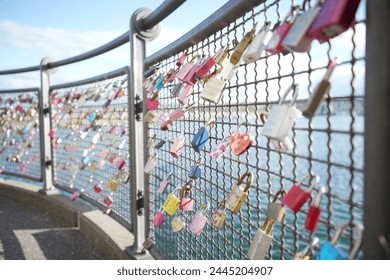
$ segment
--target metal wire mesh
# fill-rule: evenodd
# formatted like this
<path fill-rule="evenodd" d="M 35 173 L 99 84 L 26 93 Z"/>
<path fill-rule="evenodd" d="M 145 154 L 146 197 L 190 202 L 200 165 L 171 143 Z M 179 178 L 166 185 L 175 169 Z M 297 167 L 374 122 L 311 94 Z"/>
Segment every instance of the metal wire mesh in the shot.
<path fill-rule="evenodd" d="M 286 216 L 281 223 L 276 223 L 273 230 L 273 244 L 267 256 L 271 259 L 290 259 L 316 235 L 323 242 L 333 236 L 337 227 L 342 223 L 362 222 L 363 188 L 364 75 L 365 61 L 365 18 L 358 12 L 355 23 L 348 31 L 324 44 L 313 42 L 311 49 L 306 53 L 295 53 L 271 55 L 263 55 L 258 61 L 248 64 L 242 63 L 224 91 L 222 101 L 217 105 L 209 103 L 198 97 L 203 89 L 203 84 L 197 82 L 188 103 L 196 103 L 195 108 L 188 111 L 184 119 L 176 121 L 168 131 L 162 131 L 157 124 L 149 125 L 149 142 L 155 138 L 155 143 L 168 138 L 167 143 L 159 149 L 151 147 L 149 155 L 157 154 L 156 166 L 149 177 L 150 202 L 149 232 L 166 259 L 246 259 L 250 243 L 257 229 L 263 225 L 268 204 L 279 190 L 289 190 L 292 185 L 307 174 L 320 176 L 319 186 L 326 186 L 326 191 L 320 205 L 322 211 L 319 226 L 314 235 L 302 228 L 308 209 L 307 205 L 295 214 L 287 209 Z M 171 229 L 172 217 L 166 214 L 163 226 L 158 228 L 153 225 L 154 216 L 166 199 L 168 194 L 188 181 L 188 170 L 201 158 L 203 172 L 192 191 L 197 211 L 202 203 L 208 202 L 211 207 L 207 217 L 216 209 L 219 202 L 226 199 L 232 187 L 247 170 L 253 172 L 255 178 L 247 201 L 236 215 L 228 211 L 225 225 L 220 230 L 208 223 L 201 235 L 193 235 L 187 228 L 176 234 Z M 270 109 L 281 97 L 290 84 L 297 83 L 301 87 L 296 107 L 301 108 L 316 86 L 322 79 L 328 64 L 336 56 L 339 62 L 331 78 L 331 89 L 315 116 L 310 119 L 299 117 L 289 137 L 293 145 L 292 151 L 278 152 L 266 137 L 261 135 L 263 124 L 260 120 L 260 112 Z M 211 55 L 220 48 L 232 43 L 234 39 L 240 40 L 253 26 L 255 21 L 262 23 L 270 21 L 274 24 L 282 19 L 292 6 L 297 5 L 307 9 L 313 5 L 313 1 L 267 1 L 233 22 L 225 28 L 187 49 L 189 57 L 196 55 Z M 208 155 L 216 143 L 238 129 L 241 122 L 247 123 L 239 128 L 241 132 L 248 131 L 255 139 L 249 151 L 239 157 L 229 152 L 217 162 Z M 171 84 L 167 83 L 159 92 L 160 107 L 153 112 L 157 115 L 177 109 L 180 105 L 171 92 L 178 80 Z M 195 152 L 190 143 L 201 126 L 212 117 L 216 119 L 216 126 L 210 130 L 210 137 L 201 153 Z M 185 137 L 184 151 L 178 159 L 173 158 L 170 153 L 172 142 L 183 133 Z M 173 69 L 181 54 L 176 54 L 159 63 L 160 69 L 158 73 L 164 74 Z M 340 238 L 340 246 L 347 250 L 352 248 L 356 241 L 349 226 L 349 234 Z M 167 190 L 162 194 L 156 191 L 169 172 L 173 172 Z M 190 225 L 194 212 L 178 211 L 175 215 Z M 365 8 L 363 1 L 359 11 Z"/>
<path fill-rule="evenodd" d="M 0 141 L 1 145 L 0 152 L 0 174 L 6 175 L 10 175 L 38 181 L 42 180 L 40 145 L 40 139 L 38 113 L 38 89 L 27 89 L 4 91 L 0 91 L 0 121 L 1 125 L 0 134 Z"/>
<path fill-rule="evenodd" d="M 122 68 L 110 73 L 86 80 L 52 87 L 50 94 L 52 103 L 51 118 L 53 135 L 52 139 L 55 185 L 73 193 L 78 192 L 83 197 L 105 208 L 110 208 L 129 224 L 131 220 L 130 187 L 129 147 L 128 88 L 127 84 L 128 78 L 128 68 Z M 107 197 L 114 201 L 111 207 Z"/>

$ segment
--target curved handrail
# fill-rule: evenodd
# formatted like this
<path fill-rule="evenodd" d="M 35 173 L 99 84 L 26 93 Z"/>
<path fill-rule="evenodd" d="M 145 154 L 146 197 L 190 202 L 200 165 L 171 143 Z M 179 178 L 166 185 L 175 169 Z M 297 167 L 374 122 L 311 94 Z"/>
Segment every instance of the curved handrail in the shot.
<path fill-rule="evenodd" d="M 129 42 L 129 31 L 128 31 L 111 41 L 97 48 L 82 54 L 69 58 L 54 62 L 48 63 L 47 66 L 48 69 L 70 64 L 81 61 L 100 55 L 125 44 Z M 146 30 L 151 28 L 159 23 L 186 1 L 187 0 L 166 0 L 150 14 L 146 18 L 142 19 L 142 24 L 139 25 Z M 16 74 L 40 70 L 40 65 L 35 66 L 6 70 L 0 70 L 0 75 Z"/>

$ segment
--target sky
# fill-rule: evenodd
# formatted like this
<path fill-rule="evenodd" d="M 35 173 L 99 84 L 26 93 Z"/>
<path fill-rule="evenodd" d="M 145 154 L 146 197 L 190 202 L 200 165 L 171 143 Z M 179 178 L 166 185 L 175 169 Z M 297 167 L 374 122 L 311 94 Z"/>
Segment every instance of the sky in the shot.
<path fill-rule="evenodd" d="M 138 9 L 144 7 L 155 10 L 164 0 L 145 0 L 141 1 L 127 0 L 113 0 L 107 1 L 85 0 L 0 0 L 0 70 L 11 69 L 39 65 L 42 58 L 49 56 L 55 60 L 59 60 L 77 55 L 100 46 L 128 31 L 131 15 Z M 186 33 L 224 4 L 228 0 L 188 0 L 162 22 L 161 32 L 158 38 L 149 44 L 146 55 L 152 54 Z M 59 71 L 53 76 L 51 82 L 55 84 L 82 79 L 108 72 L 129 64 L 129 43 L 121 47 L 100 56 L 68 66 L 60 67 Z M 0 76 L 0 89 L 22 88 L 39 85 L 39 71 L 22 74 Z"/>

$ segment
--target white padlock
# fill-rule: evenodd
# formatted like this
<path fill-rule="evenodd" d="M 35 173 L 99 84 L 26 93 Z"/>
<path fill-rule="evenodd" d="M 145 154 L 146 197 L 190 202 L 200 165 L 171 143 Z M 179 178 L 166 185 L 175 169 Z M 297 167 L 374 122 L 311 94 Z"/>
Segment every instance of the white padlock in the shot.
<path fill-rule="evenodd" d="M 235 64 L 232 64 L 229 59 L 225 59 L 223 64 L 221 72 L 215 77 L 217 77 L 222 80 L 226 81 L 230 81 L 230 80 L 236 72 L 239 66 L 239 63 Z"/>
<path fill-rule="evenodd" d="M 299 15 L 284 40 L 282 44 L 284 48 L 292 52 L 304 52 L 308 51 L 312 42 L 314 38 L 310 36 L 308 36 L 307 32 L 316 18 L 319 13 L 321 9 L 320 1 L 318 1 L 316 5 L 305 12 Z"/>
<path fill-rule="evenodd" d="M 201 98 L 208 101 L 213 103 L 218 104 L 222 98 L 223 94 L 223 91 L 225 87 L 227 82 L 223 80 L 219 79 L 215 77 L 212 77 L 207 81 L 201 94 L 200 95 Z"/>
<path fill-rule="evenodd" d="M 250 245 L 247 255 L 250 260 L 264 260 L 267 254 L 269 248 L 272 243 L 273 239 L 272 232 L 274 221 L 272 220 L 266 219 L 263 227 L 262 228 L 258 228 L 254 237 Z"/>
<path fill-rule="evenodd" d="M 280 99 L 278 104 L 272 107 L 267 120 L 262 129 L 261 134 L 271 139 L 275 139 L 279 141 L 283 142 L 288 135 L 290 131 L 294 125 L 296 117 L 302 113 L 294 106 L 298 96 L 299 86 L 296 84 L 292 84 L 286 91 L 283 97 Z M 292 101 L 288 104 L 283 104 L 287 96 L 290 91 L 293 91 Z"/>
<path fill-rule="evenodd" d="M 257 35 L 253 38 L 250 44 L 247 49 L 246 53 L 243 57 L 243 61 L 247 63 L 250 63 L 258 60 L 265 49 L 268 43 L 268 42 L 272 35 L 272 31 L 271 33 L 270 28 L 271 24 L 270 21 L 266 21 L 264 25 L 259 31 Z"/>
<path fill-rule="evenodd" d="M 283 141 L 281 141 L 274 139 L 270 139 L 270 141 L 275 150 L 282 152 L 287 152 L 293 149 L 293 146 L 289 138 L 287 137 L 285 137 Z M 261 112 L 260 114 L 260 118 L 264 126 L 265 122 L 266 123 L 268 116 L 268 112 Z"/>

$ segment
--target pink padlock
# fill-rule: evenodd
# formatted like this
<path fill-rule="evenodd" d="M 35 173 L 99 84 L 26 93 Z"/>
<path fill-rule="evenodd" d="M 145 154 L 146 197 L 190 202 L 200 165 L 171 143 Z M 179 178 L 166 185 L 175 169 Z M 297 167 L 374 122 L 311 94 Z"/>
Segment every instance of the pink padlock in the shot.
<path fill-rule="evenodd" d="M 192 197 L 192 190 L 191 190 L 195 182 L 194 180 L 190 180 L 181 188 L 180 193 L 180 202 L 179 209 L 185 211 L 193 211 L 194 201 L 194 200 Z"/>
<path fill-rule="evenodd" d="M 207 223 L 207 216 L 206 216 L 208 208 L 208 205 L 204 204 L 203 204 L 200 210 L 200 211 L 195 213 L 192 219 L 189 227 L 190 231 L 194 234 L 199 235 L 202 233 L 204 228 Z"/>
<path fill-rule="evenodd" d="M 118 162 L 117 167 L 117 169 L 120 170 L 125 166 L 126 162 L 124 159 L 122 159 Z"/>
<path fill-rule="evenodd" d="M 176 78 L 177 78 L 182 81 L 186 78 L 187 75 L 195 65 L 195 61 L 196 63 L 199 59 L 200 57 L 199 55 L 195 55 L 190 61 L 190 62 L 185 63 L 179 70 L 177 74 L 176 73 Z M 195 76 L 195 71 L 194 74 Z"/>
<path fill-rule="evenodd" d="M 154 219 L 153 222 L 153 224 L 157 227 L 161 227 L 164 221 L 165 215 L 161 207 L 160 208 L 158 212 L 157 211 Z"/>
<path fill-rule="evenodd" d="M 193 108 L 195 104 L 189 104 L 191 105 L 187 105 L 180 107 L 181 108 L 175 110 L 171 112 L 169 116 L 169 120 L 170 120 L 172 124 L 173 122 L 178 120 L 184 117 L 186 112 L 192 108 Z"/>
<path fill-rule="evenodd" d="M 4 172 L 5 168 L 4 166 L 0 166 L 0 174 L 2 174 Z"/>
<path fill-rule="evenodd" d="M 27 165 L 26 164 L 22 164 L 21 169 L 19 169 L 23 172 L 26 172 L 27 168 Z"/>
<path fill-rule="evenodd" d="M 111 196 L 109 195 L 107 196 L 103 199 L 104 204 L 108 207 L 110 208 L 112 206 L 113 202 L 113 200 Z"/>
<path fill-rule="evenodd" d="M 161 183 L 158 189 L 158 191 L 161 195 L 164 192 L 167 187 L 169 183 L 170 176 L 172 175 L 172 172 L 170 172 Z"/>
<path fill-rule="evenodd" d="M 48 137 L 54 138 L 55 134 L 55 131 L 54 130 L 50 130 L 48 135 L 50 136 Z"/>
<path fill-rule="evenodd" d="M 79 196 L 80 198 L 80 192 L 76 191 L 70 196 L 70 200 L 73 201 L 77 199 Z"/>
<path fill-rule="evenodd" d="M 95 184 L 93 187 L 94 192 L 98 194 L 99 194 L 103 191 L 103 187 L 99 184 Z"/>
<path fill-rule="evenodd" d="M 316 19 L 315 19 L 308 32 L 309 35 L 317 39 L 321 43 L 323 43 L 347 30 L 351 25 L 355 17 L 355 15 L 360 3 L 360 0 L 325 0 L 319 13 Z"/>
<path fill-rule="evenodd" d="M 185 139 L 184 135 L 181 135 L 181 136 L 175 139 L 173 144 L 170 150 L 170 153 L 173 157 L 178 158 L 179 158 L 182 152 L 184 144 Z"/>
<path fill-rule="evenodd" d="M 229 143 L 229 137 L 226 137 L 218 142 L 216 146 L 210 151 L 210 157 L 218 161 L 229 149 L 230 148 Z"/>
<path fill-rule="evenodd" d="M 185 83 L 187 84 L 184 84 L 182 89 L 179 94 L 178 98 L 178 102 L 183 105 L 185 105 L 186 104 L 188 99 L 191 95 L 193 91 L 193 85 L 189 84 Z"/>
<path fill-rule="evenodd" d="M 105 160 L 109 157 L 109 153 L 110 154 L 108 150 L 104 149 L 99 153 L 99 157 L 103 160 Z"/>

